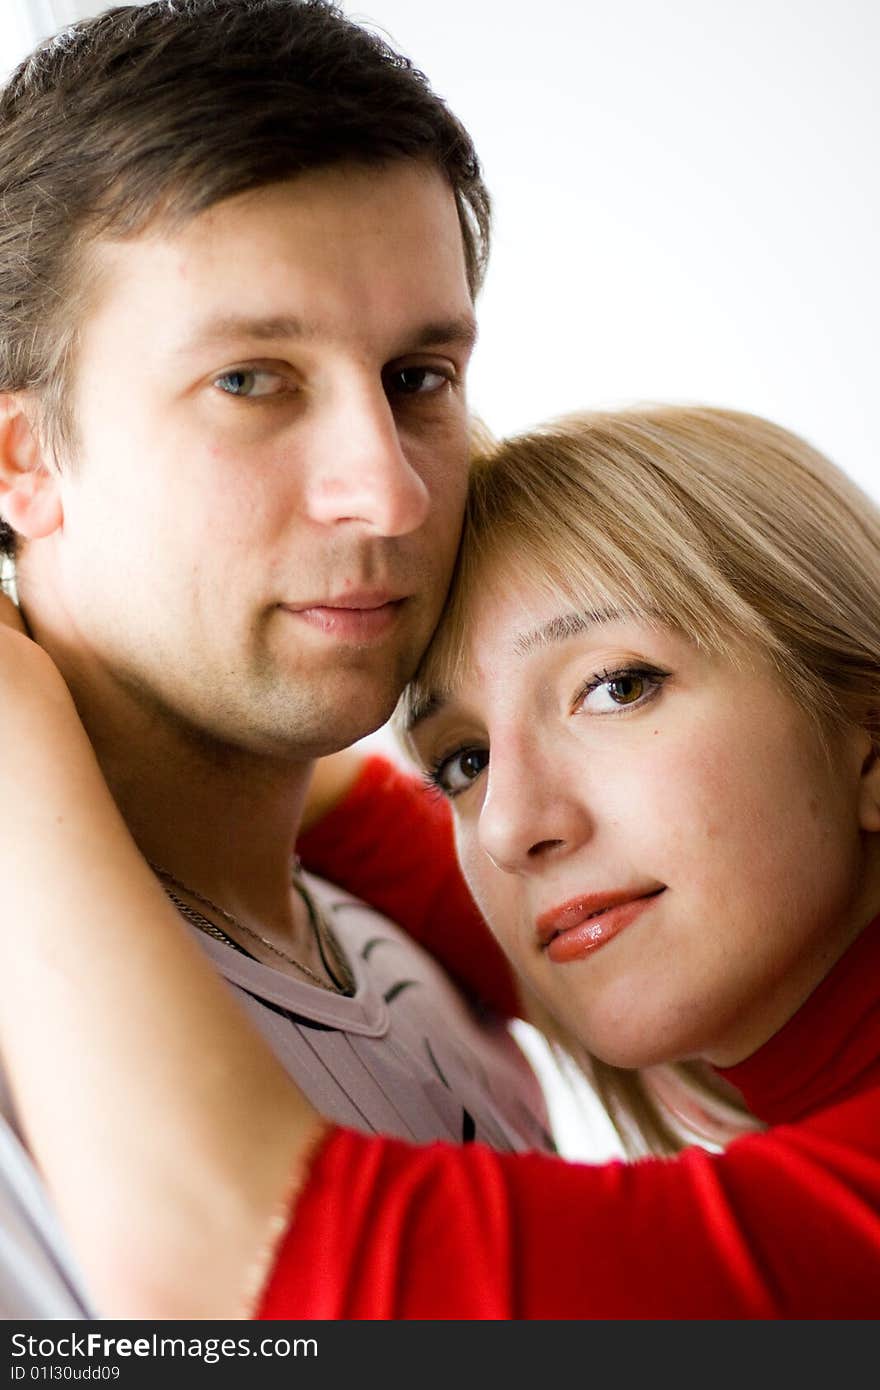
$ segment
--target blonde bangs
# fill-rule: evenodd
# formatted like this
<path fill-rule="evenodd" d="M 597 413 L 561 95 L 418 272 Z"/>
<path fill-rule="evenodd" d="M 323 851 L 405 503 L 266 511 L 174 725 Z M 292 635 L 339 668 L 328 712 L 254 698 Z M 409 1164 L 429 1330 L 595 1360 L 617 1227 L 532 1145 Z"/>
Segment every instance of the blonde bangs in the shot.
<path fill-rule="evenodd" d="M 771 662 L 792 694 L 824 727 L 859 716 L 880 694 L 880 519 L 876 506 L 834 466 L 794 435 L 755 416 L 703 407 L 658 407 L 568 416 L 520 437 L 485 447 L 474 461 L 459 559 L 444 618 L 398 711 L 404 727 L 433 697 L 453 692 L 468 673 L 470 617 L 485 591 L 524 583 L 573 612 L 618 610 L 641 621 L 673 627 L 707 650 L 734 661 L 750 652 Z"/>
<path fill-rule="evenodd" d="M 467 635 L 474 605 L 485 591 L 523 584 L 558 603 L 560 612 L 615 611 L 644 622 L 675 627 L 701 646 L 725 655 L 745 644 L 758 642 L 762 649 L 775 648 L 773 633 L 719 572 L 705 540 L 660 476 L 639 458 L 621 458 L 617 441 L 603 438 L 598 428 L 601 417 L 583 415 L 502 444 L 475 459 L 457 568 L 444 617 L 406 697 L 413 709 L 434 694 L 452 692 L 467 675 L 471 659 Z"/>

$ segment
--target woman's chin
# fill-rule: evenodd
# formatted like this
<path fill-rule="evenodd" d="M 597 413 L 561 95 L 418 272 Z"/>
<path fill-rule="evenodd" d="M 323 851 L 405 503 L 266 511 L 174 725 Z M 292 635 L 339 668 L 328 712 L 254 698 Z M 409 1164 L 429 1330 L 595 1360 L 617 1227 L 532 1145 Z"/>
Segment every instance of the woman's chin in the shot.
<path fill-rule="evenodd" d="M 680 1016 L 673 1021 L 659 1013 L 649 1012 L 636 1017 L 632 1001 L 624 1017 L 618 1008 L 606 1010 L 597 1004 L 586 1014 L 588 1026 L 577 1029 L 577 1035 L 590 1056 L 611 1066 L 624 1069 L 641 1069 L 703 1055 L 704 1031 L 695 1026 L 697 1020 L 690 1018 L 685 1022 Z"/>

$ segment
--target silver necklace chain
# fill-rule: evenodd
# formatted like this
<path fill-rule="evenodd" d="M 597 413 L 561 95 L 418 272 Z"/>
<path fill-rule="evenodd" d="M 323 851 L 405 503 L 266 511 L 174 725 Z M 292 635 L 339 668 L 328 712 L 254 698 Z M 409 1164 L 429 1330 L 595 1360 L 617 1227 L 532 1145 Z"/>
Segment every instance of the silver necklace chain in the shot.
<path fill-rule="evenodd" d="M 178 891 L 194 899 L 220 917 L 235 930 L 258 942 L 275 955 L 292 965 L 325 991 L 350 995 L 354 993 L 354 981 L 326 920 L 300 877 L 300 865 L 297 857 L 293 865 L 292 884 L 306 905 L 311 930 L 323 964 L 332 983 L 330 984 L 307 965 L 290 955 L 201 893 L 185 884 L 164 868 L 150 861 L 150 866 L 159 878 L 167 895 L 182 916 L 207 935 L 245 954 L 240 944 L 224 930 L 178 896 Z M 328 955 L 332 956 L 336 969 L 330 962 Z"/>

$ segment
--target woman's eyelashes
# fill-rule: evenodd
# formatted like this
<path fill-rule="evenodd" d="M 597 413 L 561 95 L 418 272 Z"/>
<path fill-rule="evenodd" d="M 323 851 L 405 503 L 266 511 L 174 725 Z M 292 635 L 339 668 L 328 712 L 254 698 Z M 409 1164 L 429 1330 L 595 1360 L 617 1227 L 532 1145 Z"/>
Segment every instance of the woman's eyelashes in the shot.
<path fill-rule="evenodd" d="M 472 746 L 464 746 L 434 757 L 423 775 L 429 788 L 436 791 L 449 798 L 453 798 L 469 788 L 478 778 L 489 762 L 489 749 Z"/>
<path fill-rule="evenodd" d="M 629 709 L 643 706 L 658 695 L 670 672 L 651 666 L 640 664 L 622 666 L 618 668 L 595 673 L 579 690 L 572 705 L 572 712 L 592 715 L 619 714 Z"/>

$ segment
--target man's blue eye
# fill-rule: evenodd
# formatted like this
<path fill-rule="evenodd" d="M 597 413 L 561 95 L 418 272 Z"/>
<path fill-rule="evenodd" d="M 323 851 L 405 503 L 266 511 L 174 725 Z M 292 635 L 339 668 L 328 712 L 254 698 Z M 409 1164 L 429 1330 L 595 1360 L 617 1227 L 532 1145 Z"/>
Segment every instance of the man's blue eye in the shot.
<path fill-rule="evenodd" d="M 236 369 L 223 374 L 214 381 L 213 385 L 226 395 L 250 398 L 276 394 L 280 388 L 280 380 L 277 374 L 266 370 L 250 369 Z"/>

